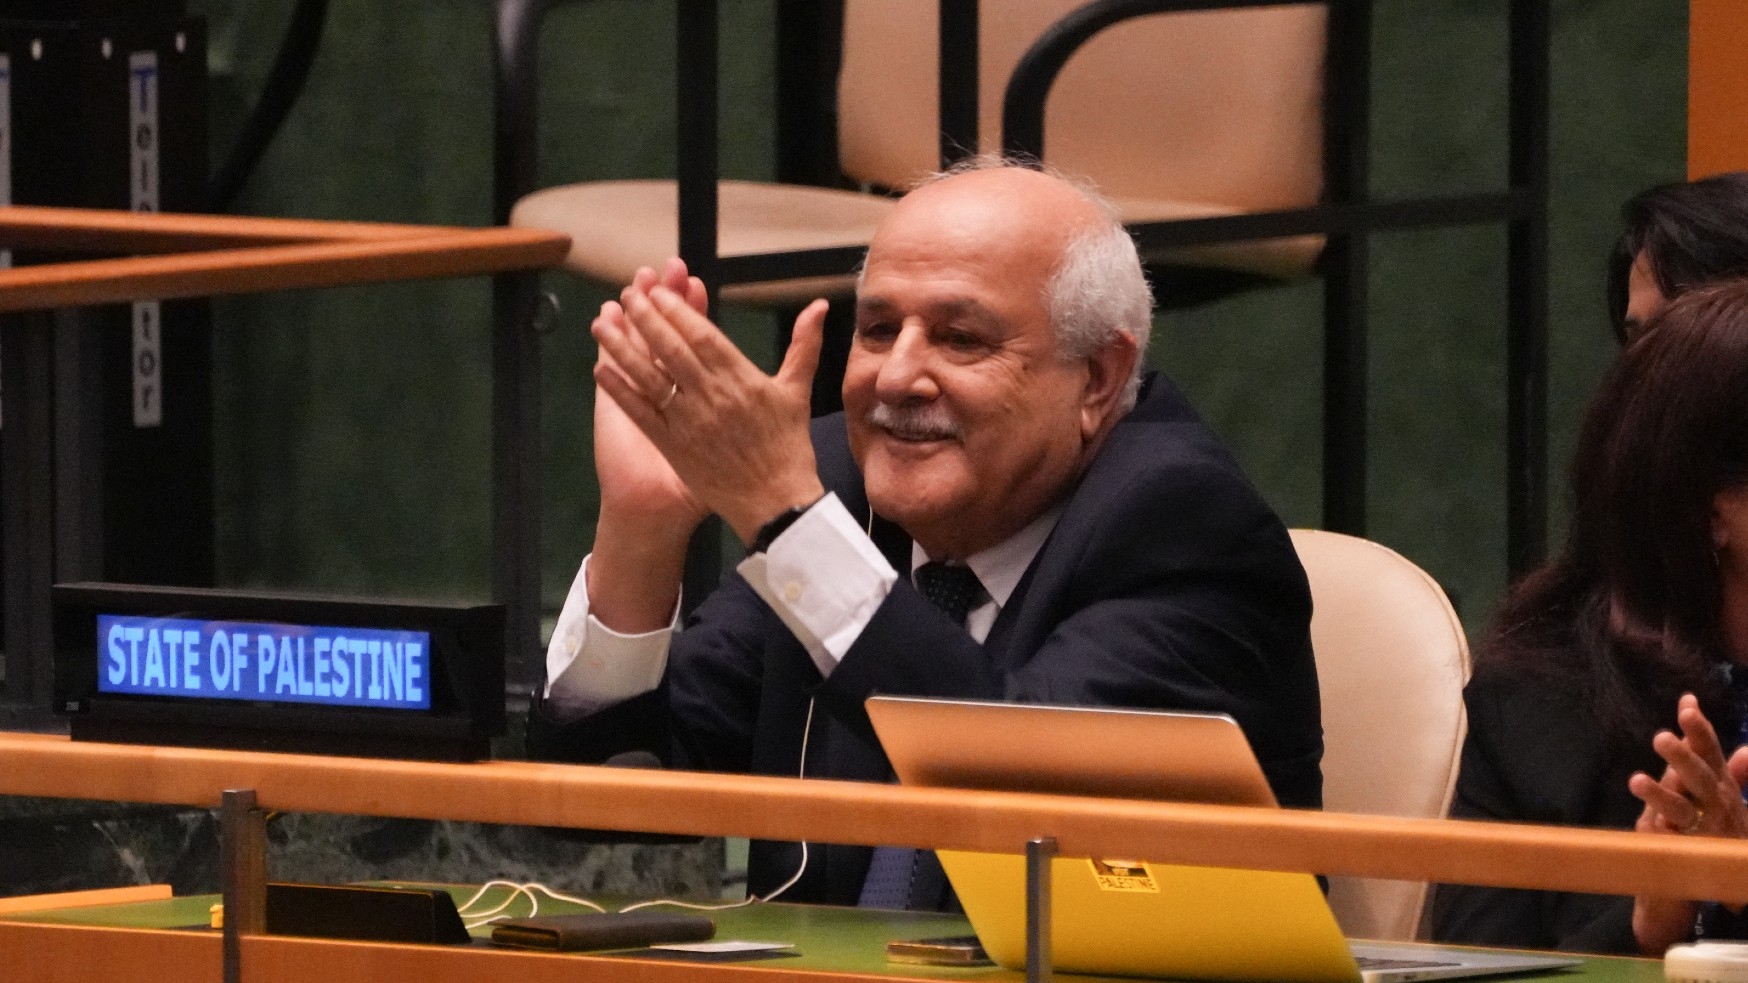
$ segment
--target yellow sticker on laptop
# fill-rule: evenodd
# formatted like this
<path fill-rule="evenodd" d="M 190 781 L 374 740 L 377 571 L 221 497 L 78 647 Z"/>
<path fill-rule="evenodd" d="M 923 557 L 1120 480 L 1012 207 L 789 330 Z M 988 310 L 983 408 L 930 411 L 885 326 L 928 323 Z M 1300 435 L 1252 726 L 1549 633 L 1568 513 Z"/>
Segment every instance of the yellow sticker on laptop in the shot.
<path fill-rule="evenodd" d="M 1158 884 L 1144 862 L 1119 859 L 1090 859 L 1096 883 L 1101 890 L 1120 892 L 1159 893 Z"/>

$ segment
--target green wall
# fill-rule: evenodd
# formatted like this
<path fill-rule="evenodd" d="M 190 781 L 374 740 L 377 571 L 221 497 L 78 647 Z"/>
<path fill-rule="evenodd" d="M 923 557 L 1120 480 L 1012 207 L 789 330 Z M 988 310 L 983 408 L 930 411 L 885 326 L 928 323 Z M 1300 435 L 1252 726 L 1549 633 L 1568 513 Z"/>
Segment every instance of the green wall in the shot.
<path fill-rule="evenodd" d="M 489 593 L 490 506 L 488 285 L 480 279 L 222 299 L 217 306 L 219 557 L 225 583 L 389 594 L 481 598 Z M 1425 566 L 1457 595 L 1471 629 L 1484 618 L 1503 586 L 1503 232 L 1486 228 L 1380 235 L 1373 248 L 1371 535 Z M 490 222 L 490 5 L 479 0 L 424 0 L 415 4 L 336 3 L 310 86 L 238 206 L 252 214 L 475 224 Z M 1565 461 L 1584 400 L 1613 350 L 1601 305 L 1602 266 L 1619 202 L 1637 188 L 1681 177 L 1684 145 L 1686 4 L 1625 0 L 1556 0 L 1553 105 L 1552 487 L 1563 502 Z M 1500 188 L 1505 170 L 1505 0 L 1378 0 L 1375 53 L 1373 187 L 1384 196 Z M 1291 525 L 1318 521 L 1320 285 L 1307 280 L 1164 318 L 1153 357 L 1183 381 Z M 542 45 L 543 182 L 668 174 L 672 165 L 671 0 L 592 0 L 553 15 Z M 544 564 L 546 599 L 556 605 L 593 533 L 588 317 L 602 295 L 554 276 L 565 312 L 543 346 Z M 769 175 L 772 0 L 725 0 L 725 167 L 733 177 Z M 289 0 L 195 0 L 211 23 L 215 152 L 226 149 L 278 43 Z M 748 311 L 731 314 L 731 331 L 768 361 L 770 318 Z"/>

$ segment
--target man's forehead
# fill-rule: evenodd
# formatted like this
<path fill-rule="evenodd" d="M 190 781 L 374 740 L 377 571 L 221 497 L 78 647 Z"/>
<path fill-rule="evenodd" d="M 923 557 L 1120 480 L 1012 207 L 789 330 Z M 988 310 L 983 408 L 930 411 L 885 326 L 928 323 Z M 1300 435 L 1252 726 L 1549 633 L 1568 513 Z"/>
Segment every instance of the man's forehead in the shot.
<path fill-rule="evenodd" d="M 923 293 L 919 296 L 907 297 L 903 301 L 874 289 L 865 288 L 858 293 L 856 303 L 858 315 L 864 317 L 893 317 L 915 314 L 938 318 L 970 318 L 1001 320 L 1001 314 L 973 297 L 951 292 Z"/>

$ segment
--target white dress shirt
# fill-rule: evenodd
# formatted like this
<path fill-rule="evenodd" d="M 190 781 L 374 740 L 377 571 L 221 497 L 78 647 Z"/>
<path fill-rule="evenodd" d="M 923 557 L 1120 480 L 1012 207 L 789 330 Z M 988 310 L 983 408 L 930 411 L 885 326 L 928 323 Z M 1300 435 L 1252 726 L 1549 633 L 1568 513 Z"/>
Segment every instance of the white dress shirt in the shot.
<path fill-rule="evenodd" d="M 828 676 L 874 616 L 898 575 L 835 494 L 829 494 L 805 512 L 762 553 L 749 554 L 736 568 L 802 643 L 823 676 Z M 574 719 L 654 689 L 662 677 L 675 624 L 649 632 L 629 635 L 613 631 L 591 615 L 586 592 L 586 557 L 568 594 L 547 651 L 546 700 L 549 714 Z M 981 644 L 1056 522 L 1060 511 L 1054 508 L 1002 543 L 974 555 L 965 562 L 976 574 L 988 598 L 967 613 L 966 630 Z M 913 544 L 913 570 L 930 561 L 921 547 Z"/>

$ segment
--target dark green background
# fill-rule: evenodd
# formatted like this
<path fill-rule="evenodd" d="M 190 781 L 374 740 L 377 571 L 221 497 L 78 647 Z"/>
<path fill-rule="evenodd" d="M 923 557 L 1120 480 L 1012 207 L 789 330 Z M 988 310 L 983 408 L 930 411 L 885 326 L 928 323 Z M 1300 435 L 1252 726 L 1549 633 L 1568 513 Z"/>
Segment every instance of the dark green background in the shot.
<path fill-rule="evenodd" d="M 475 599 L 488 595 L 490 534 L 488 285 L 479 279 L 222 299 L 217 305 L 217 454 L 220 579 L 228 584 Z M 1503 231 L 1485 228 L 1381 235 L 1373 250 L 1371 535 L 1422 564 L 1457 595 L 1471 630 L 1486 616 L 1503 586 Z M 309 88 L 239 203 L 252 214 L 468 224 L 490 222 L 490 2 L 461 0 L 390 3 L 336 2 Z M 1601 305 L 1602 258 L 1613 238 L 1618 203 L 1637 188 L 1682 177 L 1685 134 L 1686 4 L 1671 0 L 1557 0 L 1553 65 L 1553 249 L 1551 439 L 1557 534 L 1571 437 L 1585 398 L 1613 350 Z M 1505 181 L 1505 0 L 1378 0 L 1375 34 L 1374 190 L 1382 196 L 1497 188 Z M 1183 381 L 1291 525 L 1318 522 L 1320 284 L 1306 280 L 1162 319 L 1153 359 Z M 670 174 L 672 165 L 671 0 L 592 0 L 555 13 L 542 41 L 543 183 Z M 543 346 L 544 596 L 555 607 L 592 535 L 594 485 L 589 455 L 589 314 L 602 295 L 553 276 L 565 312 Z M 767 177 L 771 168 L 773 0 L 724 0 L 724 164 L 730 176 Z M 211 23 L 214 146 L 222 154 L 256 93 L 289 9 L 288 0 L 195 0 Z M 769 360 L 770 317 L 746 310 L 730 314 L 731 330 L 760 358 Z"/>

